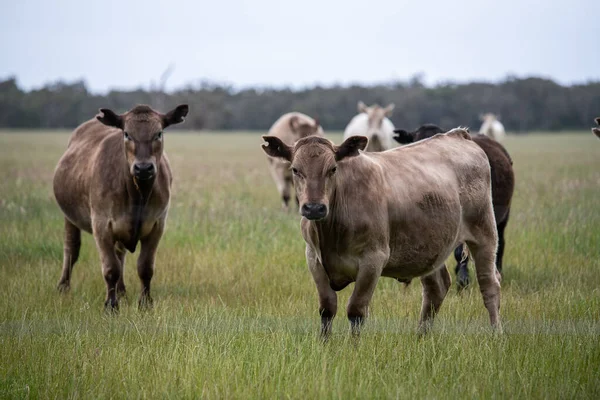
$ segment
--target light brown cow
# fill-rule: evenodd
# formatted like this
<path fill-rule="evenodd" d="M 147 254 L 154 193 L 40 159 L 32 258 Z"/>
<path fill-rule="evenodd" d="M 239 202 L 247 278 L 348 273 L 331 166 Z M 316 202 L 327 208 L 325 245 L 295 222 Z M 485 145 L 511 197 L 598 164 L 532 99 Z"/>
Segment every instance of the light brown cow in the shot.
<path fill-rule="evenodd" d="M 592 132 L 599 138 L 600 138 L 600 117 L 596 118 L 595 117 L 595 121 L 598 126 L 599 127 L 596 127 L 592 128 Z"/>
<path fill-rule="evenodd" d="M 133 253 L 139 240 L 142 245 L 136 268 L 142 284 L 139 307 L 151 306 L 150 283 L 154 269 L 155 253 L 163 232 L 170 200 L 171 172 L 167 157 L 163 150 L 163 130 L 168 126 L 182 122 L 188 111 L 188 105 L 180 105 L 165 115 L 157 112 L 147 106 L 141 105 L 120 116 L 108 109 L 101 109 L 99 115 L 76 128 L 69 141 L 67 150 L 58 163 L 54 177 L 54 191 L 56 199 L 65 216 L 65 236 L 62 275 L 58 285 L 60 291 L 69 290 L 72 269 L 78 258 L 81 242 L 81 230 L 92 233 L 99 251 L 106 288 L 105 308 L 118 309 L 117 291 L 124 295 L 123 273 L 125 249 Z"/>
<path fill-rule="evenodd" d="M 467 130 L 458 128 L 417 143 L 379 153 L 363 153 L 369 139 L 359 136 L 351 137 L 338 147 L 324 138 L 310 137 L 299 140 L 294 146 L 288 146 L 276 137 L 265 136 L 264 152 L 291 162 L 302 215 L 301 229 L 306 245 L 306 259 L 319 293 L 322 336 L 327 338 L 337 309 L 337 292 L 352 282 L 357 283 L 346 307 L 353 334 L 358 334 L 379 277 L 390 277 L 406 282 L 420 276 L 423 289 L 423 300 L 419 326 L 419 333 L 427 332 L 451 284 L 451 279 L 444 262 L 459 243 L 466 242 L 473 256 L 481 292 L 493 327 L 500 332 L 500 285 L 494 262 L 498 242 L 491 197 L 490 167 L 484 151 L 471 140 Z"/>
<path fill-rule="evenodd" d="M 267 135 L 277 137 L 287 144 L 292 145 L 298 140 L 304 137 L 312 135 L 323 135 L 323 130 L 318 121 L 304 114 L 297 112 L 290 112 L 282 116 L 273 124 Z M 292 179 L 292 174 L 290 168 L 290 163 L 284 160 L 277 158 L 268 157 L 270 171 L 282 200 L 282 207 L 287 210 L 289 207 L 289 201 L 291 197 Z"/>

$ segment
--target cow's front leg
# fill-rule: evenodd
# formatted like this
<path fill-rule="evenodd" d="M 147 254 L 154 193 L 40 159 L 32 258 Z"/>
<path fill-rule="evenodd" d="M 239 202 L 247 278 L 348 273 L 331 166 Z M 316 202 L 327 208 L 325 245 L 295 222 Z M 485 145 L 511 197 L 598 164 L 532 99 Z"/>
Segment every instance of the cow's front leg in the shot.
<path fill-rule="evenodd" d="M 307 245 L 306 250 L 306 257 L 308 266 L 317 287 L 319 298 L 319 314 L 321 318 L 321 338 L 326 341 L 330 336 L 332 327 L 332 323 L 337 311 L 337 293 L 331 288 L 329 278 L 323 266 L 310 246 Z"/>
<path fill-rule="evenodd" d="M 351 331 L 353 335 L 358 336 L 361 328 L 368 313 L 368 307 L 374 292 L 377 282 L 386 263 L 388 258 L 388 254 L 383 252 L 378 252 L 363 258 L 359 263 L 359 268 L 354 289 L 347 306 L 347 315 L 350 322 Z"/>
<path fill-rule="evenodd" d="M 101 224 L 94 224 L 94 237 L 100 256 L 102 266 L 102 270 L 106 285 L 106 291 L 105 308 L 110 311 L 114 311 L 118 310 L 118 300 L 116 294 L 116 287 L 121 275 L 121 261 L 116 252 L 115 243 L 110 226 L 106 227 Z"/>
<path fill-rule="evenodd" d="M 157 248 L 164 230 L 164 221 L 157 221 L 149 235 L 141 239 L 141 248 L 140 255 L 137 262 L 137 269 L 141 284 L 141 293 L 139 299 L 139 309 L 151 308 L 153 301 L 150 292 L 150 284 L 153 276 L 155 256 Z"/>
<path fill-rule="evenodd" d="M 421 278 L 422 288 L 422 306 L 419 324 L 418 333 L 421 335 L 425 334 L 430 330 L 433 320 L 439 309 L 451 285 L 451 278 L 448 272 L 445 263 L 434 272 Z"/>

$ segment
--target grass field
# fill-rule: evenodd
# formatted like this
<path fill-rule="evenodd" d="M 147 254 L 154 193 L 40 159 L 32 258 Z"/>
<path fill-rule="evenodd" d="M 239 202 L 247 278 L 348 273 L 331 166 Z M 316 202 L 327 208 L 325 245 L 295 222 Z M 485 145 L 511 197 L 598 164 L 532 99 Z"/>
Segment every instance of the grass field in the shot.
<path fill-rule="evenodd" d="M 175 178 L 167 230 L 159 248 L 153 285 L 154 309 L 146 314 L 137 310 L 138 281 L 135 270 L 135 255 L 128 255 L 125 276 L 129 296 L 116 317 L 103 313 L 104 286 L 97 251 L 90 235 L 84 235 L 80 260 L 74 269 L 71 292 L 61 296 L 56 290 L 62 259 L 63 219 L 51 192 L 53 170 L 68 141 L 66 132 L 1 132 L 0 141 L 0 398 L 487 398 L 600 398 L 600 142 L 590 133 L 511 137 L 505 142 L 515 162 L 517 185 L 507 234 L 501 311 L 505 332 L 500 338 L 490 334 L 487 314 L 476 286 L 459 295 L 454 288 L 445 301 L 431 335 L 419 341 L 416 329 L 421 297 L 419 281 L 407 287 L 391 279 L 380 279 L 363 335 L 356 344 L 349 338 L 348 323 L 343 312 L 353 285 L 339 293 L 340 312 L 334 323 L 332 339 L 324 345 L 318 341 L 319 320 L 316 290 L 306 266 L 298 215 L 283 212 L 260 147 L 259 134 L 200 134 L 166 133 L 165 141 Z"/>

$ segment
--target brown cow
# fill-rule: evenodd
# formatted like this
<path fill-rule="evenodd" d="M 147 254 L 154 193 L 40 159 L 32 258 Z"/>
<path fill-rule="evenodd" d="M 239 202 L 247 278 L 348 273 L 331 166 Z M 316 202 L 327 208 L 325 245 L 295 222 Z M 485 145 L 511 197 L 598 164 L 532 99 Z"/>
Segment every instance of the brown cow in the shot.
<path fill-rule="evenodd" d="M 599 139 L 600 137 L 600 117 L 594 119 L 596 123 L 599 127 L 596 127 L 592 128 L 592 131 Z"/>
<path fill-rule="evenodd" d="M 378 153 L 359 152 L 367 147 L 368 138 L 359 136 L 350 137 L 339 146 L 324 138 L 312 137 L 301 139 L 292 148 L 275 137 L 264 136 L 264 152 L 291 162 L 302 215 L 301 229 L 306 245 L 306 259 L 319 293 L 322 337 L 327 338 L 331 330 L 331 323 L 337 311 L 337 292 L 352 282 L 357 282 L 346 309 L 353 333 L 358 335 L 379 277 L 384 276 L 406 281 L 420 276 L 423 288 L 423 299 L 419 327 L 420 334 L 427 332 L 451 284 L 451 279 L 444 263 L 459 242 L 467 242 L 475 260 L 478 281 L 492 326 L 500 331 L 500 285 L 494 264 L 497 240 L 491 197 L 490 168 L 486 155 L 481 148 L 471 141 L 468 131 L 458 128 L 430 139 L 431 143 L 417 143 Z M 460 152 L 462 157 L 453 157 Z"/>
<path fill-rule="evenodd" d="M 103 274 L 107 287 L 105 305 L 107 309 L 118 309 L 117 291 L 124 295 L 123 273 L 125 249 L 133 253 L 139 240 L 141 247 L 137 268 L 142 286 L 139 307 L 151 306 L 150 283 L 153 274 L 155 253 L 163 232 L 170 200 L 171 172 L 167 157 L 163 150 L 163 130 L 168 126 L 182 122 L 188 111 L 188 105 L 180 105 L 165 115 L 157 112 L 145 105 L 141 105 L 120 116 L 109 109 L 101 109 L 99 115 L 76 128 L 69 141 L 67 150 L 60 160 L 55 172 L 53 185 L 56 199 L 65 216 L 65 236 L 62 275 L 58 285 L 60 291 L 69 290 L 72 269 L 79 256 L 81 229 L 93 234 L 100 256 Z"/>
<path fill-rule="evenodd" d="M 474 142 L 482 148 L 488 157 L 491 170 L 492 199 L 499 240 L 496 262 L 497 271 L 502 274 L 504 249 L 505 245 L 504 232 L 508 222 L 515 181 L 512 159 L 507 151 L 500 143 L 485 135 L 476 134 L 471 136 Z M 424 124 L 412 133 L 401 129 L 394 131 L 398 135 L 393 138 L 401 144 L 408 144 L 428 138 L 446 131 L 433 124 Z M 462 243 L 455 251 L 457 282 L 459 291 L 469 285 L 468 259 L 465 255 Z M 461 157 L 460 153 L 455 157 Z"/>
<path fill-rule="evenodd" d="M 283 115 L 273 124 L 268 133 L 269 136 L 276 136 L 288 145 L 292 145 L 298 140 L 304 137 L 312 135 L 323 135 L 323 130 L 318 121 L 304 114 L 297 112 L 291 112 Z M 285 210 L 289 209 L 289 201 L 291 197 L 292 181 L 292 174 L 290 168 L 290 163 L 282 159 L 267 157 L 269 162 L 269 168 L 282 200 L 282 205 Z"/>

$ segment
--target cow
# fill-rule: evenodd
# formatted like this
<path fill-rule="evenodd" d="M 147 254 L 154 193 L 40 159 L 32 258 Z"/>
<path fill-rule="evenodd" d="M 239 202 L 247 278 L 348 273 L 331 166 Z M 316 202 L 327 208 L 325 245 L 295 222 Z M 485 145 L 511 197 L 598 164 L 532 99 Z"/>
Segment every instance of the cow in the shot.
<path fill-rule="evenodd" d="M 483 149 L 488 158 L 491 170 L 492 199 L 499 241 L 496 259 L 496 268 L 502 275 L 503 267 L 503 259 L 505 244 L 504 232 L 508 222 L 509 218 L 512 197 L 514 192 L 515 180 L 513 168 L 513 162 L 507 150 L 498 142 L 484 135 L 476 134 L 472 136 L 472 140 Z M 446 131 L 433 124 L 426 124 L 411 133 L 401 129 L 394 131 L 397 135 L 393 138 L 400 144 L 407 144 L 423 140 Z M 458 289 L 462 290 L 469 285 L 469 278 L 468 265 L 469 257 L 464 247 L 461 243 L 456 249 L 454 254 L 457 264 L 455 268 Z M 457 153 L 457 157 L 462 156 Z"/>
<path fill-rule="evenodd" d="M 292 145 L 298 140 L 304 137 L 312 135 L 324 135 L 323 130 L 318 121 L 304 114 L 297 112 L 291 112 L 283 115 L 274 123 L 268 132 L 268 135 L 279 137 L 285 144 Z M 289 203 L 291 196 L 291 191 L 293 184 L 292 175 L 289 162 L 277 158 L 267 157 L 269 164 L 269 170 L 276 185 L 280 196 L 282 200 L 282 208 L 289 211 Z"/>
<path fill-rule="evenodd" d="M 372 152 L 388 150 L 394 147 L 393 135 L 394 125 L 388 118 L 391 114 L 395 106 L 393 103 L 383 107 L 376 104 L 368 107 L 361 100 L 358 104 L 359 115 L 354 116 L 345 129 L 343 138 L 346 139 L 352 136 L 366 136 L 369 140 L 366 151 Z"/>
<path fill-rule="evenodd" d="M 494 114 L 490 113 L 480 115 L 480 119 L 482 122 L 479 133 L 487 136 L 497 141 L 502 141 L 506 135 L 505 130 L 503 124 L 499 121 L 499 117 Z"/>
<path fill-rule="evenodd" d="M 492 327 L 500 331 L 500 282 L 494 264 L 497 240 L 491 196 L 490 167 L 484 151 L 472 141 L 467 130 L 458 128 L 430 139 L 430 143 L 420 142 L 382 152 L 364 152 L 369 138 L 354 135 L 337 146 L 325 138 L 313 136 L 301 139 L 291 147 L 275 136 L 264 136 L 263 150 L 271 157 L 277 157 L 291 163 L 295 186 L 299 197 L 302 234 L 306 244 L 305 256 L 319 295 L 319 311 L 321 318 L 321 335 L 325 340 L 330 335 L 332 321 L 337 311 L 337 293 L 352 282 L 356 284 L 346 307 L 352 334 L 358 336 L 368 312 L 368 307 L 378 280 L 382 276 L 406 282 L 419 276 L 424 290 L 418 332 L 427 333 L 451 284 L 451 279 L 444 262 L 460 242 L 467 243 L 475 261 L 478 282 Z"/>
<path fill-rule="evenodd" d="M 133 253 L 140 241 L 141 249 L 137 262 L 137 269 L 142 288 L 138 303 L 141 309 L 151 307 L 150 283 L 154 272 L 155 254 L 164 229 L 169 206 L 172 175 L 167 156 L 163 149 L 163 132 L 165 128 L 183 121 L 189 110 L 187 105 L 180 105 L 166 114 L 162 114 L 145 105 L 139 105 L 126 113 L 119 115 L 109 109 L 102 108 L 97 116 L 76 128 L 69 140 L 67 149 L 59 161 L 54 174 L 53 187 L 56 200 L 64 215 L 64 253 L 62 273 L 58 286 L 59 292 L 69 291 L 72 269 L 79 256 L 82 230 L 93 235 L 100 256 L 102 271 L 106 285 L 106 297 L 104 305 L 107 310 L 118 311 L 118 296 L 124 295 L 126 290 L 123 280 L 123 272 L 126 250 Z"/>
<path fill-rule="evenodd" d="M 599 138 L 600 138 L 600 117 L 596 118 L 595 117 L 595 121 L 598 126 L 599 127 L 596 127 L 592 128 L 592 132 Z"/>

